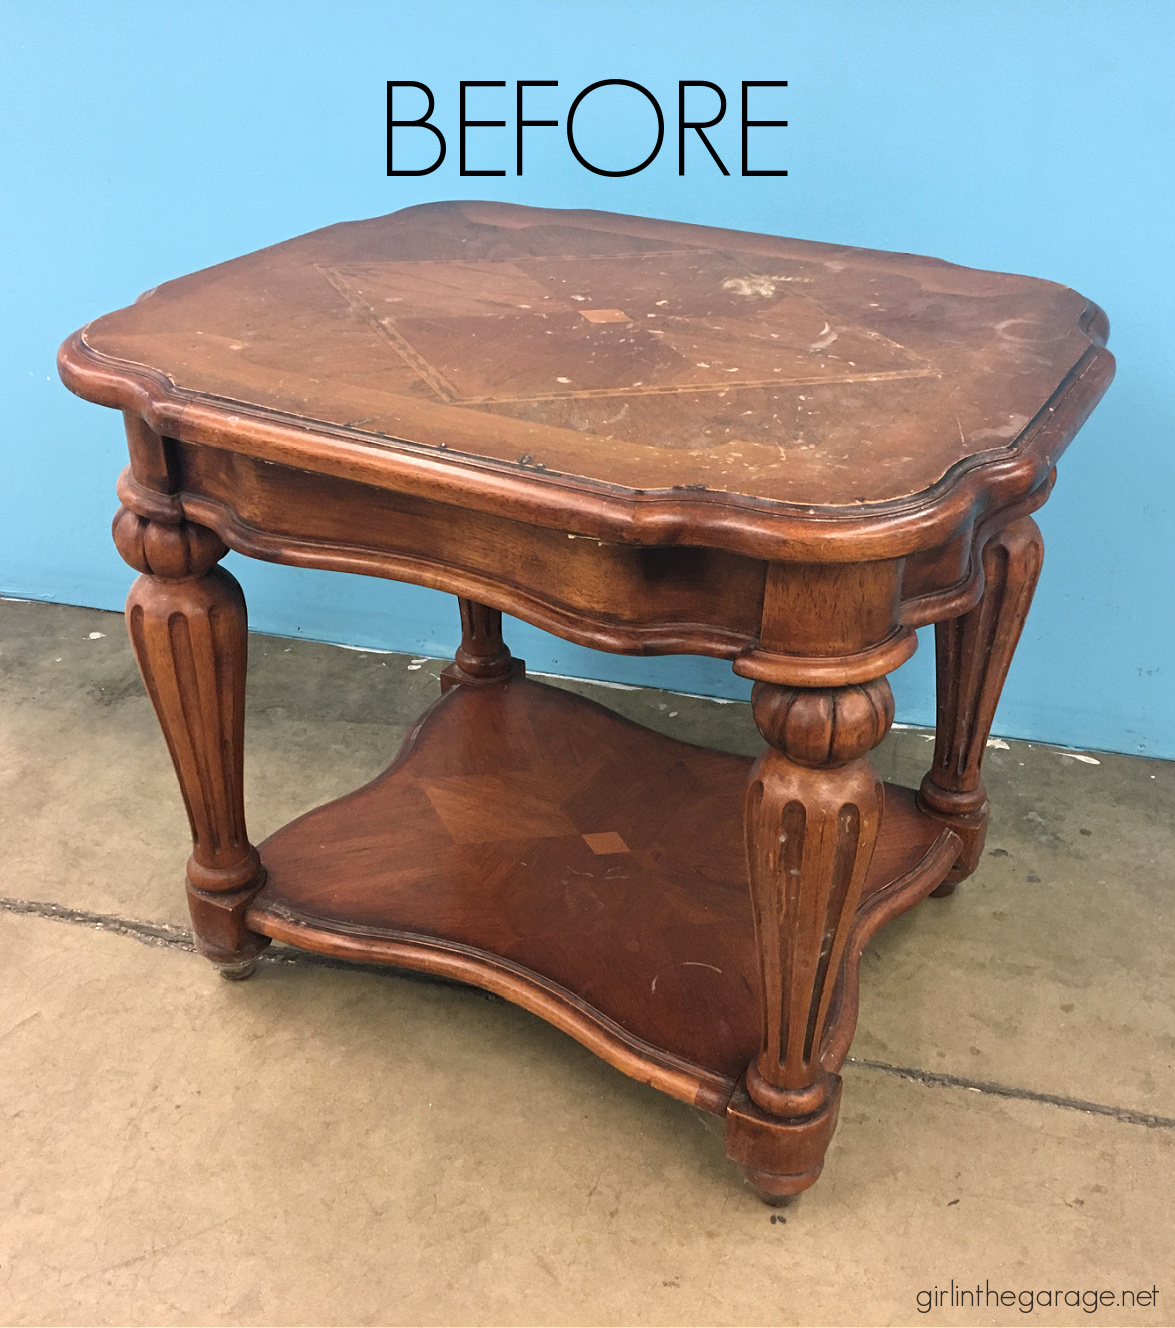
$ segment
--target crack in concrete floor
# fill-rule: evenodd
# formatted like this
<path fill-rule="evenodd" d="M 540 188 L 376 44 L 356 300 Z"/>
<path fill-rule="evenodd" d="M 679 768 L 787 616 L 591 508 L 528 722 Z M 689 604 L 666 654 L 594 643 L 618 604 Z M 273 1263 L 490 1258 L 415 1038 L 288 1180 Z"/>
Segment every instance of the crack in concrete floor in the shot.
<path fill-rule="evenodd" d="M 1041 1103 L 1064 1109 L 1106 1116 L 1124 1123 L 1152 1128 L 1175 1129 L 1175 1119 L 1121 1107 L 1036 1091 L 1016 1086 L 946 1074 L 864 1058 L 849 1056 L 846 1063 L 930 1085 L 965 1089 L 998 1097 Z M 136 919 L 66 908 L 53 903 L 0 897 L 0 911 L 29 915 L 75 925 L 101 929 L 151 945 L 162 945 L 193 953 L 197 952 L 190 932 L 182 928 Z M 362 970 L 376 975 L 447 986 L 465 987 L 442 977 L 387 965 L 360 964 L 290 947 L 276 952 L 271 948 L 259 956 L 259 963 L 305 964 L 344 970 Z M 471 988 L 486 999 L 505 1004 L 496 994 Z"/>
<path fill-rule="evenodd" d="M 0 811 L 5 823 L 0 905 L 3 1161 L 0 1165 L 0 1322 L 537 1322 L 665 1323 L 960 1322 L 959 1314 L 917 1313 L 915 1289 L 1000 1275 L 1006 1285 L 1172 1285 L 1170 1175 L 1175 1164 L 1175 892 L 1175 764 L 1105 754 L 1096 767 L 1039 745 L 1011 742 L 986 756 L 994 819 L 981 869 L 949 899 L 926 902 L 882 930 L 863 956 L 861 1015 L 840 1120 L 823 1177 L 781 1224 L 744 1189 L 723 1154 L 722 1123 L 625 1078 L 564 1035 L 492 995 L 427 976 L 274 948 L 254 980 L 235 989 L 194 958 L 181 887 L 189 831 L 167 756 L 117 615 L 48 604 L 0 605 Z M 251 638 L 246 794 L 254 840 L 383 770 L 437 684 L 421 660 L 255 636 Z M 761 746 L 745 705 L 561 682 L 673 737 L 752 754 Z M 925 733 L 897 731 L 877 753 L 882 777 L 915 787 L 929 759 Z M 1119 1314 L 1120 1322 L 1162 1322 L 1161 1311 Z"/>

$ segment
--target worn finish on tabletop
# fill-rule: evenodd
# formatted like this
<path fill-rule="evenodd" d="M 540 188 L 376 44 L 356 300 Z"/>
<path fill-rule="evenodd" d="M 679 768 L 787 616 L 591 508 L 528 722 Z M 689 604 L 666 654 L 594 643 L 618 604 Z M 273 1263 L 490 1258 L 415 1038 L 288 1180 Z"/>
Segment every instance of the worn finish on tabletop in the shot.
<path fill-rule="evenodd" d="M 243 976 L 271 937 L 330 953 L 441 972 L 497 991 L 563 1028 L 624 1071 L 726 1117 L 727 1150 L 765 1199 L 776 1202 L 814 1183 L 837 1119 L 863 946 L 882 923 L 973 870 L 987 822 L 981 755 L 1041 563 L 1033 511 L 1049 496 L 1057 460 L 1111 379 L 1105 315 L 1076 292 L 1031 278 L 975 271 L 932 260 L 598 213 L 453 202 L 329 228 L 164 285 L 69 338 L 59 358 L 63 380 L 83 397 L 124 411 L 131 463 L 119 481 L 118 549 L 141 574 L 127 603 L 131 639 L 175 762 L 194 834 L 187 889 L 199 947 L 230 976 Z M 432 706 L 383 777 L 251 846 L 241 790 L 246 609 L 238 585 L 216 564 L 227 547 L 267 559 L 409 580 L 459 596 L 463 642 Z M 591 703 L 531 682 L 500 636 L 504 610 L 583 644 L 629 653 L 690 652 L 724 657 L 756 683 L 753 712 L 768 748 L 755 764 L 648 733 Z M 918 793 L 880 784 L 868 758 L 894 718 L 886 675 L 914 650 L 916 625 L 937 623 L 939 711 L 934 763 Z"/>

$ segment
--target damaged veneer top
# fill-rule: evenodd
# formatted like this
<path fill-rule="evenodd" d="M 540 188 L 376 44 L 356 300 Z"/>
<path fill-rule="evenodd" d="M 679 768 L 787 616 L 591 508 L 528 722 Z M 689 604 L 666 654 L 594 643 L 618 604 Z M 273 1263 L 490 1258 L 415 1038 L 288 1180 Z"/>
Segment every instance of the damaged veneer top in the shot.
<path fill-rule="evenodd" d="M 937 260 L 599 213 L 533 209 L 501 204 L 448 202 L 330 227 L 162 285 L 131 306 L 96 320 L 62 347 L 63 377 L 80 395 L 142 414 L 159 432 L 409 488 L 433 481 L 475 503 L 525 499 L 532 514 L 567 507 L 567 490 L 597 499 L 617 515 L 650 504 L 717 526 L 740 512 L 754 525 L 780 518 L 861 519 L 950 505 L 975 511 L 1012 502 L 1038 488 L 1111 379 L 1102 311 L 1072 290 L 1046 281 L 953 266 Z"/>

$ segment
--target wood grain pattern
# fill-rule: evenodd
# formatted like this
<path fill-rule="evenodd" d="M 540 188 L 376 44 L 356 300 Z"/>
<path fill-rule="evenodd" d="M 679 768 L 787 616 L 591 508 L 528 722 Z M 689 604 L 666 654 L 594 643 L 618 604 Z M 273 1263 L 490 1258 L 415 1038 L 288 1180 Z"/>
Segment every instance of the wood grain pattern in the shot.
<path fill-rule="evenodd" d="M 609 543 L 482 512 L 272 464 L 215 449 L 180 444 L 176 449 L 182 476 L 184 509 L 190 517 L 213 527 L 232 548 L 255 557 L 408 580 L 489 604 L 564 637 L 595 648 L 636 653 L 693 652 L 732 657 L 752 647 L 758 637 L 766 564 L 721 550 L 687 546 L 655 547 Z"/>
<path fill-rule="evenodd" d="M 1112 379 L 1105 314 L 1078 294 L 1046 281 L 959 268 L 939 261 L 643 219 L 468 202 L 429 205 L 313 233 L 165 285 L 70 337 L 58 353 L 61 377 L 75 393 L 124 412 L 131 465 L 119 480 L 115 541 L 140 575 L 127 606 L 131 635 L 193 822 L 188 895 L 199 947 L 231 975 L 245 975 L 270 936 L 333 955 L 404 965 L 478 984 L 536 1012 L 629 1074 L 726 1117 L 727 1151 L 768 1202 L 796 1193 L 818 1177 L 840 1108 L 840 1075 L 857 1019 L 859 956 L 880 925 L 975 867 L 987 821 L 982 752 L 1040 566 L 1040 537 L 1030 517 L 1051 492 L 1057 460 Z M 245 827 L 241 777 L 246 618 L 240 588 L 216 563 L 227 547 L 269 560 L 408 580 L 458 595 L 463 639 L 442 691 L 383 777 L 251 846 Z M 528 681 L 500 635 L 504 611 L 588 646 L 630 653 L 692 652 L 725 658 L 756 683 L 753 708 L 769 748 L 756 763 L 653 735 L 580 698 Z M 937 622 L 939 712 L 934 764 L 918 793 L 879 784 L 867 758 L 893 718 L 885 675 L 913 652 L 916 626 Z"/>
<path fill-rule="evenodd" d="M 419 494 L 604 539 L 652 544 L 699 543 L 766 558 L 786 539 L 790 558 L 889 557 L 943 544 L 984 513 L 1018 501 L 1040 485 L 1110 379 L 1105 317 L 1085 298 L 1049 282 L 959 268 L 934 260 L 602 214 L 455 202 L 430 205 L 314 233 L 160 287 L 129 308 L 99 320 L 61 349 L 61 374 L 75 392 L 142 416 L 158 434 Z M 582 312 L 619 309 L 630 321 L 592 321 Z"/>
<path fill-rule="evenodd" d="M 860 682 L 898 666 L 916 646 L 912 627 L 972 608 L 982 590 L 981 561 L 971 542 L 988 538 L 991 519 L 945 545 L 898 560 L 820 565 L 780 560 L 765 563 L 713 548 L 614 544 L 273 464 L 219 450 L 157 439 L 170 456 L 179 492 L 156 501 L 216 531 L 230 547 L 254 557 L 409 580 L 482 602 L 584 645 L 629 653 L 694 652 L 732 659 L 743 676 L 810 686 Z M 1052 477 L 1012 509 L 1011 515 L 1032 510 L 1047 498 Z M 136 501 L 152 492 L 138 484 Z M 124 475 L 120 492 L 137 482 Z"/>
<path fill-rule="evenodd" d="M 1036 523 L 1027 516 L 1008 526 L 985 545 L 982 556 L 985 590 L 979 604 L 967 614 L 936 625 L 937 715 L 933 766 L 922 782 L 919 796 L 922 807 L 953 827 L 964 845 L 958 860 L 937 895 L 947 895 L 976 868 L 983 848 L 989 815 L 989 803 L 981 776 L 983 758 L 1000 695 L 1033 598 L 1043 559 L 1043 541 Z"/>
<path fill-rule="evenodd" d="M 390 769 L 369 786 L 300 818 L 260 845 L 269 878 L 248 912 L 249 925 L 270 936 L 335 955 L 425 969 L 492 989 L 561 1027 L 626 1072 L 708 1110 L 721 1112 L 761 1041 L 760 974 L 743 846 L 743 802 L 751 761 L 654 734 L 581 697 L 519 677 L 506 684 L 453 688 L 421 719 Z M 894 788 L 861 898 L 891 904 L 894 883 L 906 908 L 938 884 L 958 849 L 955 835 L 916 810 L 911 792 Z M 859 912 L 867 927 L 875 921 L 863 901 Z"/>

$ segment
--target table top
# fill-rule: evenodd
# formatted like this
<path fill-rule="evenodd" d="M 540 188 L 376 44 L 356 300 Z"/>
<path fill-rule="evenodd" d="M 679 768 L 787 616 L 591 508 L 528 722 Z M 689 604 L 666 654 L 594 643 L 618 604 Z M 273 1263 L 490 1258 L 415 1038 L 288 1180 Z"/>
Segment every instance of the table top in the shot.
<path fill-rule="evenodd" d="M 657 496 L 697 531 L 738 517 L 769 526 L 773 519 L 902 517 L 913 522 L 953 499 L 982 507 L 985 487 L 999 487 L 1001 504 L 1040 485 L 1113 374 L 1102 311 L 1074 291 L 1044 280 L 964 268 L 933 259 L 601 213 L 466 202 L 431 204 L 324 229 L 165 284 L 78 332 L 61 350 L 62 377 L 81 396 L 141 413 L 162 433 L 409 487 L 432 484 L 481 504 L 524 500 L 540 521 L 569 524 L 576 508 L 610 511 L 629 538 L 651 543 L 669 527 L 631 518 Z"/>

